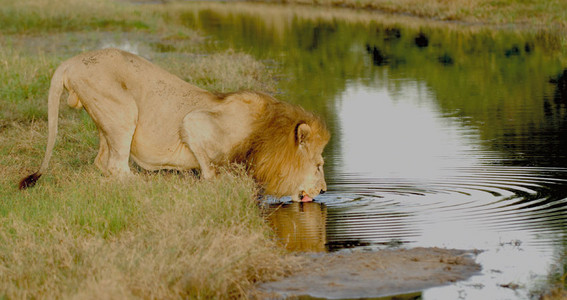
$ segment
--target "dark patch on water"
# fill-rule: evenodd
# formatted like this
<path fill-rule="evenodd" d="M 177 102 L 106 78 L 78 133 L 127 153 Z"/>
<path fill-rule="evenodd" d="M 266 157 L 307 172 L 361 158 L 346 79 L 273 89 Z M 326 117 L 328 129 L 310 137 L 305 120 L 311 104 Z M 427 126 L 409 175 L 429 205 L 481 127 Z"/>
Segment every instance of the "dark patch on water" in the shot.
<path fill-rule="evenodd" d="M 438 61 L 442 64 L 446 66 L 450 66 L 454 64 L 454 61 L 452 57 L 448 54 L 443 54 L 443 55 L 438 57 Z"/>
<path fill-rule="evenodd" d="M 429 43 L 429 40 L 427 36 L 423 33 L 419 33 L 415 38 L 414 41 L 416 46 L 420 48 L 423 48 L 428 47 Z"/>
<path fill-rule="evenodd" d="M 389 62 L 389 58 L 379 49 L 375 46 L 371 46 L 367 44 L 366 47 L 367 52 L 371 55 L 373 63 L 376 66 L 381 66 L 385 65 Z"/>

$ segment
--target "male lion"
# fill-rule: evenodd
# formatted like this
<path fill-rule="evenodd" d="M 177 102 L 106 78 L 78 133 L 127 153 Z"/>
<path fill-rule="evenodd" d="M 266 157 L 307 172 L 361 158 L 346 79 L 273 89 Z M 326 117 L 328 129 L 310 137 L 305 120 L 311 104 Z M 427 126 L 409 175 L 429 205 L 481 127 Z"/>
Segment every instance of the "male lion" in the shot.
<path fill-rule="evenodd" d="M 326 183 L 324 179 L 322 151 L 331 136 L 320 119 L 299 107 L 278 101 L 266 94 L 255 92 L 239 92 L 222 95 L 217 95 L 192 85 L 138 56 L 116 49 L 105 49 L 81 54 L 62 63 L 55 72 L 51 81 L 48 99 L 48 124 L 49 132 L 46 152 L 40 170 L 20 181 L 20 189 L 31 187 L 47 169 L 56 138 L 60 98 L 64 87 L 68 92 L 68 105 L 77 108 L 84 107 L 98 128 L 99 136 L 99 151 L 94 163 L 104 174 L 119 177 L 130 175 L 129 158 L 146 170 L 172 169 L 181 170 L 200 169 L 201 176 L 208 179 L 216 175 L 216 167 L 231 162 L 243 163 L 267 194 L 278 196 L 291 196 L 294 201 L 310 201 L 316 196 L 326 191 Z"/>

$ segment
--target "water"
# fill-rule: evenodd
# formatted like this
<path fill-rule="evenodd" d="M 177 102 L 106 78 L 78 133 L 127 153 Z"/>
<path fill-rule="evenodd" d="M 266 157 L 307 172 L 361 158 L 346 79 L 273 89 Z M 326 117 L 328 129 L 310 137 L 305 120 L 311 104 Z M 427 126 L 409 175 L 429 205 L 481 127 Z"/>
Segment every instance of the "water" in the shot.
<path fill-rule="evenodd" d="M 477 259 L 483 268 L 482 273 L 466 281 L 424 291 L 424 299 L 527 299 L 565 270 L 567 205 L 567 63 L 558 50 L 560 42 L 552 36 L 488 30 L 474 27 L 464 28 L 448 24 L 418 23 L 414 20 L 366 13 L 324 11 L 303 7 L 299 8 L 216 4 L 199 8 L 185 16 L 188 25 L 211 35 L 226 46 L 248 52 L 284 71 L 277 97 L 322 114 L 334 136 L 324 153 L 329 192 L 317 198 L 317 203 L 295 204 L 273 204 L 268 219 L 281 241 L 292 251 L 340 251 L 347 248 L 440 247 L 480 250 Z"/>

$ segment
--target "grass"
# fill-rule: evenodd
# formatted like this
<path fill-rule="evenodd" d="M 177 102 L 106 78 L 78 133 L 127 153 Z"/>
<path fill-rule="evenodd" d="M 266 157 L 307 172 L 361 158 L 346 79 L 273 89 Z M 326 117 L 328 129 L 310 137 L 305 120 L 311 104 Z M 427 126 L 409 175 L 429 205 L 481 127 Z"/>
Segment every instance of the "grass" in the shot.
<path fill-rule="evenodd" d="M 21 56 L 13 45 L 8 45 L 0 48 L 0 65 L 2 65 L 4 71 L 0 73 L 0 82 L 2 82 L 2 89 L 0 89 L 0 107 L 0 113 L 3 120 L 30 120 L 40 118 L 46 118 L 47 114 L 45 108 L 44 99 L 45 93 L 49 85 L 51 71 L 54 69 L 56 62 L 54 59 L 48 59 L 45 55 L 29 56 Z"/>
<path fill-rule="evenodd" d="M 550 291 L 541 295 L 540 299 L 543 300 L 562 300 L 567 299 L 567 289 L 566 291 L 563 285 L 554 288 Z"/>
<path fill-rule="evenodd" d="M 125 39 L 141 54 L 183 78 L 204 88 L 222 92 L 241 89 L 273 91 L 275 84 L 271 70 L 248 54 L 214 49 L 203 36 L 179 24 L 176 12 L 157 6 L 146 8 L 104 1 L 67 0 L 49 1 L 0 1 L 0 142 L 0 299 L 40 298 L 61 299 L 75 298 L 82 299 L 94 298 L 121 299 L 153 298 L 162 299 L 182 298 L 197 299 L 245 297 L 255 282 L 269 280 L 283 275 L 297 266 L 296 259 L 287 255 L 271 238 L 272 233 L 262 217 L 256 201 L 256 186 L 252 180 L 238 168 L 224 171 L 216 180 L 204 181 L 185 173 L 147 173 L 140 171 L 132 180 L 118 181 L 101 176 L 93 163 L 98 143 L 96 127 L 84 111 L 76 112 L 63 105 L 60 114 L 59 133 L 50 169 L 34 189 L 23 191 L 17 189 L 17 180 L 39 167 L 45 149 L 47 132 L 46 97 L 52 71 L 65 59 L 82 51 L 104 45 L 123 45 Z"/>
<path fill-rule="evenodd" d="M 544 1 L 532 0 L 453 0 L 449 1 L 443 0 L 318 0 L 280 0 L 275 2 L 310 4 L 314 5 L 348 7 L 362 9 L 378 10 L 386 13 L 407 14 L 424 18 L 452 21 L 459 21 L 471 23 L 480 23 L 494 25 L 505 25 L 528 26 L 538 29 L 567 29 L 567 2 L 560 0 L 548 0 Z"/>
<path fill-rule="evenodd" d="M 266 226 L 260 217 L 254 200 L 254 183 L 238 172 L 227 172 L 214 181 L 199 181 L 187 175 L 169 174 L 144 174 L 128 182 L 114 182 L 100 176 L 96 170 L 87 167 L 82 170 L 70 172 L 35 189 L 16 195 L 4 189 L 0 210 L 0 270 L 0 291 L 8 298 L 92 298 L 97 297 L 123 299 L 136 298 L 222 298 L 245 295 L 253 283 L 283 275 L 289 268 L 290 262 L 269 238 Z M 2 182 L 4 187 L 10 183 Z"/>
<path fill-rule="evenodd" d="M 123 299 L 136 298 L 222 298 L 245 295 L 254 282 L 266 280 L 283 275 L 294 263 L 270 238 L 270 232 L 260 215 L 255 199 L 255 186 L 252 180 L 239 170 L 226 171 L 214 181 L 201 181 L 189 174 L 159 173 L 141 173 L 133 179 L 122 182 L 102 177 L 90 162 L 94 158 L 96 141 L 94 126 L 85 123 L 89 118 L 81 114 L 75 119 L 62 121 L 60 138 L 51 172 L 36 188 L 21 193 L 15 185 L 21 172 L 31 166 L 37 166 L 45 141 L 46 125 L 44 121 L 35 121 L 30 124 L 4 124 L 0 136 L 0 229 L 0 296 L 11 299 L 28 298 L 92 298 L 97 297 Z"/>
<path fill-rule="evenodd" d="M 140 298 L 224 298 L 245 297 L 255 282 L 268 280 L 285 274 L 298 266 L 296 259 L 287 255 L 271 239 L 271 232 L 263 220 L 256 203 L 254 182 L 239 170 L 228 170 L 213 181 L 202 181 L 189 174 L 139 172 L 133 180 L 117 182 L 101 176 L 92 163 L 96 154 L 98 139 L 95 126 L 84 111 L 75 112 L 62 105 L 58 139 L 49 171 L 33 190 L 21 192 L 17 188 L 18 179 L 36 170 L 43 156 L 47 134 L 46 96 L 51 75 L 60 62 L 74 54 L 103 45 L 123 45 L 125 39 L 139 53 L 184 79 L 207 89 L 223 92 L 241 89 L 275 91 L 274 74 L 262 63 L 247 54 L 231 50 L 217 50 L 210 39 L 184 26 L 180 6 L 136 5 L 107 1 L 71 0 L 0 0 L 0 172 L 0 298 L 115 298 L 119 299 Z M 352 4 L 320 0 L 318 4 L 363 7 L 449 20 L 481 20 L 502 25 L 506 19 L 495 17 L 514 8 L 503 1 L 469 0 L 469 6 L 445 5 L 439 1 L 371 1 L 375 7 L 361 0 Z M 555 11 L 560 28 L 565 20 L 561 1 L 549 1 L 549 7 L 540 8 L 545 16 L 551 8 Z M 501 12 L 489 12 L 499 2 L 505 3 Z M 480 1 L 491 5 L 469 13 Z M 515 20 L 522 20 L 522 13 L 518 12 Z"/>
<path fill-rule="evenodd" d="M 112 29 L 128 30 L 143 29 L 148 29 L 152 24 L 148 24 L 148 15 L 142 16 L 141 11 L 135 11 L 129 14 L 124 6 L 117 5 L 107 1 L 69 0 L 59 0 L 55 1 L 43 0 L 24 0 L 20 1 L 0 0 L 0 27 L 4 33 L 23 33 L 28 34 L 32 33 L 62 31 Z"/>
<path fill-rule="evenodd" d="M 156 58 L 155 62 L 165 67 L 170 71 L 176 74 L 186 81 L 191 82 L 203 88 L 220 92 L 227 92 L 241 89 L 250 90 L 261 90 L 267 92 L 275 92 L 275 85 L 273 81 L 273 70 L 269 69 L 262 63 L 258 61 L 250 55 L 236 52 L 233 50 L 228 50 L 214 55 L 198 56 L 189 54 Z"/>
<path fill-rule="evenodd" d="M 1 137 L 0 200 L 0 296 L 10 298 L 89 298 L 98 297 L 124 299 L 133 298 L 204 298 L 244 295 L 254 282 L 279 276 L 289 270 L 290 260 L 271 240 L 269 231 L 262 219 L 255 200 L 255 187 L 253 181 L 239 171 L 226 171 L 214 181 L 201 181 L 189 174 L 155 173 L 141 173 L 131 180 L 120 183 L 104 177 L 89 163 L 95 155 L 93 128 L 82 129 L 81 118 L 63 121 L 62 132 L 51 174 L 35 188 L 25 192 L 17 191 L 15 184 L 21 170 L 37 163 L 44 142 L 45 122 L 37 121 L 30 125 L 8 124 L 3 127 Z"/>

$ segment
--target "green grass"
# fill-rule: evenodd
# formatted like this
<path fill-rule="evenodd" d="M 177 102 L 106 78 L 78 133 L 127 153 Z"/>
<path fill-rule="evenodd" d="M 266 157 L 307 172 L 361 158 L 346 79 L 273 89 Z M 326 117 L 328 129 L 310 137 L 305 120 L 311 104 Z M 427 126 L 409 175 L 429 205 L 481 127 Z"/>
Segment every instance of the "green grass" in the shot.
<path fill-rule="evenodd" d="M 120 298 L 224 298 L 245 296 L 254 283 L 283 275 L 297 266 L 297 262 L 275 244 L 255 202 L 255 184 L 240 170 L 228 170 L 213 181 L 202 181 L 189 174 L 140 172 L 130 181 L 117 181 L 102 176 L 93 165 L 98 143 L 96 128 L 86 113 L 74 111 L 62 104 L 60 116 L 59 133 L 50 167 L 35 188 L 22 192 L 17 189 L 18 180 L 39 168 L 45 149 L 47 132 L 46 96 L 51 75 L 59 63 L 75 54 L 107 44 L 120 44 L 126 39 L 138 46 L 141 53 L 166 69 L 203 88 L 223 92 L 241 89 L 276 91 L 273 75 L 265 65 L 246 53 L 216 49 L 212 40 L 184 26 L 182 6 L 138 5 L 108 1 L 68 0 L 32 0 L 16 1 L 0 0 L 0 176 L 0 299 L 39 298 Z M 443 19 L 453 10 L 437 0 L 423 6 L 423 0 L 374 1 L 398 7 L 390 10 Z M 504 5 L 502 12 L 487 12 L 494 7 L 488 6 L 474 13 L 465 11 L 473 5 L 462 6 L 462 20 L 480 20 L 484 9 L 497 25 L 505 22 L 495 17 L 513 8 L 504 2 L 492 1 L 490 5 Z M 551 1 L 549 7 L 539 7 L 543 15 L 550 15 L 563 27 L 562 2 Z M 517 12 L 513 19 L 521 20 L 526 13 Z M 367 7 L 362 0 L 354 7 Z"/>
<path fill-rule="evenodd" d="M 33 189 L 22 191 L 17 190 L 17 181 L 23 176 L 38 167 L 44 151 L 47 128 L 45 120 L 1 122 L 0 131 L 0 242 L 0 297 L 15 298 L 77 298 L 107 297 L 120 299 L 137 298 L 222 298 L 243 295 L 249 290 L 254 282 L 266 280 L 279 276 L 288 271 L 293 261 L 270 239 L 271 233 L 261 216 L 255 199 L 256 191 L 254 182 L 240 170 L 228 170 L 213 181 L 201 181 L 190 174 L 138 172 L 135 177 L 126 181 L 116 181 L 102 176 L 91 163 L 96 155 L 97 136 L 95 127 L 85 112 L 68 111 L 60 123 L 60 130 L 50 170 Z"/>
<path fill-rule="evenodd" d="M 17 179 L 38 167 L 45 147 L 46 124 L 43 120 L 26 123 L 3 123 L 0 136 L 0 200 L 0 292 L 9 298 L 64 298 L 106 295 L 121 299 L 132 298 L 204 298 L 242 295 L 257 281 L 270 279 L 283 273 L 289 263 L 282 250 L 271 241 L 269 229 L 262 219 L 255 198 L 255 186 L 251 179 L 241 172 L 227 171 L 214 181 L 201 181 L 187 174 L 140 174 L 128 181 L 122 182 L 101 176 L 92 163 L 96 153 L 96 130 L 84 112 L 61 122 L 58 142 L 50 171 L 35 188 L 25 191 L 17 191 Z"/>
<path fill-rule="evenodd" d="M 242 295 L 257 281 L 270 279 L 288 270 L 289 260 L 270 238 L 270 230 L 262 220 L 255 198 L 255 186 L 251 179 L 241 172 L 227 171 L 214 181 L 201 181 L 188 174 L 150 174 L 140 173 L 133 179 L 123 182 L 101 176 L 92 163 L 96 152 L 96 132 L 83 113 L 78 116 L 61 122 L 61 129 L 52 166 L 49 172 L 36 187 L 27 191 L 17 191 L 17 180 L 38 166 L 45 147 L 46 123 L 42 121 L 3 124 L 0 135 L 0 236 L 0 297 L 17 298 L 78 298 L 106 295 L 121 299 L 134 298 L 204 298 Z"/>
<path fill-rule="evenodd" d="M 142 7 L 114 2 L 75 0 L 43 1 L 0 1 L 0 156 L 0 298 L 16 299 L 25 298 L 112 298 L 119 299 L 142 298 L 228 298 L 245 296 L 255 282 L 271 279 L 290 271 L 296 261 L 276 245 L 256 203 L 256 187 L 252 179 L 237 168 L 225 171 L 215 180 L 204 181 L 185 173 L 146 173 L 138 170 L 134 178 L 122 182 L 102 176 L 93 164 L 98 144 L 96 127 L 84 111 L 76 111 L 61 105 L 59 131 L 51 166 L 35 188 L 21 192 L 17 188 L 18 179 L 38 169 L 45 150 L 47 131 L 46 97 L 52 72 L 61 62 L 75 54 L 107 44 L 121 45 L 125 39 L 137 46 L 141 53 L 166 69 L 201 87 L 222 92 L 241 89 L 273 91 L 275 85 L 272 72 L 248 54 L 217 49 L 198 33 L 183 26 L 176 11 L 159 6 Z"/>
<path fill-rule="evenodd" d="M 50 75 L 56 64 L 56 60 L 46 58 L 45 55 L 31 56 L 22 56 L 14 46 L 7 42 L 5 47 L 0 47 L 0 63 L 3 68 L 3 72 L 0 72 L 0 81 L 2 84 L 2 89 L 0 89 L 0 107 L 0 117 L 4 120 L 29 120 L 41 118 L 46 118 L 47 113 L 43 106 L 45 101 L 45 93 L 49 85 Z"/>
<path fill-rule="evenodd" d="M 72 298 L 110 297 L 119 299 L 138 298 L 206 298 L 244 295 L 254 282 L 279 276 L 289 269 L 290 262 L 269 238 L 269 233 L 259 214 L 254 198 L 254 182 L 238 172 L 226 172 L 213 181 L 200 181 L 188 175 L 170 174 L 144 174 L 125 182 L 116 182 L 100 176 L 94 169 L 86 167 L 81 170 L 58 174 L 58 178 L 43 183 L 35 189 L 23 192 L 13 191 L 9 187 L 12 182 L 2 182 L 3 189 L 0 207 L 0 290 L 7 298 Z"/>
<path fill-rule="evenodd" d="M 4 33 L 23 33 L 28 34 L 41 32 L 89 30 L 103 29 L 107 30 L 114 29 L 125 30 L 148 29 L 153 24 L 148 24 L 142 16 L 141 12 L 110 1 L 66 0 L 53 1 L 41 0 L 24 0 L 20 1 L 0 0 L 0 27 Z"/>

